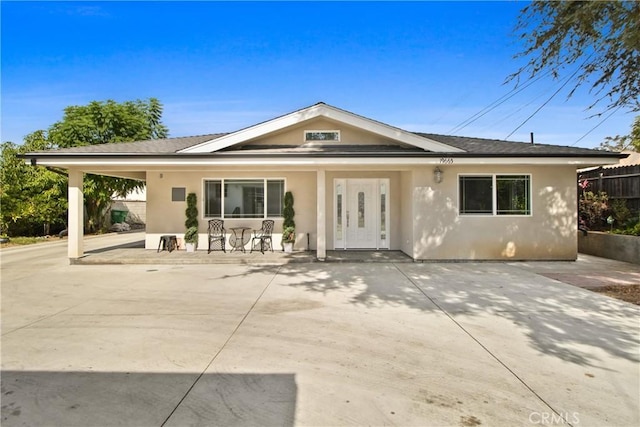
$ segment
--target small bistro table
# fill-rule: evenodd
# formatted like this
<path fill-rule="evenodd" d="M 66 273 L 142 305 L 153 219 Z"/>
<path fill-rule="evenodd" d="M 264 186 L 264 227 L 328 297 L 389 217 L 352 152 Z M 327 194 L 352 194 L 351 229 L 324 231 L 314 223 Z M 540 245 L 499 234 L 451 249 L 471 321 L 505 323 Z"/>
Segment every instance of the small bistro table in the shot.
<path fill-rule="evenodd" d="M 250 240 L 250 235 L 251 227 L 241 226 L 236 227 L 231 227 L 232 234 L 229 239 L 229 243 L 232 247 L 231 252 L 241 249 L 243 253 L 246 253 L 245 246 Z"/>

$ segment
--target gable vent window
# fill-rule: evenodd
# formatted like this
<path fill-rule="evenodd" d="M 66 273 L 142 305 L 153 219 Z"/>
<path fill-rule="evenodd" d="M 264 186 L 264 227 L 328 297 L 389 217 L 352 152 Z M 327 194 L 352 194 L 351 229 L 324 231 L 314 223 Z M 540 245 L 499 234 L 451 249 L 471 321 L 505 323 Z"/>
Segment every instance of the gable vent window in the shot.
<path fill-rule="evenodd" d="M 308 130 L 304 132 L 305 142 L 323 142 L 327 141 L 334 142 L 340 142 L 340 131 L 336 131 L 312 130 Z"/>

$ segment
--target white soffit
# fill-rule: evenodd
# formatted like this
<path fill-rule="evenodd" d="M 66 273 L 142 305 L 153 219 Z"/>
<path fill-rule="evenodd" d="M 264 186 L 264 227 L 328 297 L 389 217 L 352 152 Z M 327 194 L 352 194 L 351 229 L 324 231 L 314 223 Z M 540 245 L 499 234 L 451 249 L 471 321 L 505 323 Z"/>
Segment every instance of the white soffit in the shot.
<path fill-rule="evenodd" d="M 212 153 L 252 139 L 257 138 L 318 117 L 324 117 L 353 126 L 372 133 L 432 152 L 452 153 L 465 152 L 462 150 L 382 123 L 335 108 L 326 104 L 320 103 L 275 119 L 249 127 L 213 140 L 202 143 L 182 150 L 177 153 Z"/>
<path fill-rule="evenodd" d="M 79 168 L 88 170 L 92 168 L 100 168 L 104 171 L 109 170 L 143 170 L 147 167 L 161 166 L 166 167 L 197 166 L 209 167 L 214 166 L 273 166 L 277 167 L 288 166 L 329 166 L 352 165 L 356 166 L 369 165 L 387 166 L 392 169 L 403 166 L 437 165 L 443 169 L 454 166 L 481 165 L 529 165 L 550 166 L 565 165 L 588 166 L 614 164 L 618 160 L 613 158 L 555 157 L 516 157 L 498 158 L 492 157 L 472 158 L 453 158 L 453 163 L 443 161 L 451 158 L 428 157 L 408 158 L 366 158 L 352 157 L 330 158 L 307 157 L 285 158 L 204 158 L 184 156 L 180 158 L 156 158 L 152 157 L 140 158 L 103 159 L 97 158 L 54 158 L 38 159 L 37 165 L 67 168 Z"/>

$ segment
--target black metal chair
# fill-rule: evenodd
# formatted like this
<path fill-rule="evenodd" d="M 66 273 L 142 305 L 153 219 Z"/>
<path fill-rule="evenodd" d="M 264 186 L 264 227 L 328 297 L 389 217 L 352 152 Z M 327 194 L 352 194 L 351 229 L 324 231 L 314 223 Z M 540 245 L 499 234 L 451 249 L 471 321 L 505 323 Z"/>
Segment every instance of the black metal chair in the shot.
<path fill-rule="evenodd" d="M 258 230 L 254 230 L 254 236 L 251 242 L 251 252 L 253 252 L 255 245 L 255 241 L 259 239 L 260 245 L 260 250 L 264 255 L 265 246 L 267 242 L 273 253 L 272 234 L 274 226 L 274 220 L 262 220 L 262 228 Z"/>
<path fill-rule="evenodd" d="M 226 253 L 225 247 L 226 235 L 226 231 L 224 227 L 224 221 L 220 219 L 214 219 L 208 221 L 208 253 L 210 253 L 212 249 L 212 243 L 219 241 L 220 242 L 222 251 Z"/>

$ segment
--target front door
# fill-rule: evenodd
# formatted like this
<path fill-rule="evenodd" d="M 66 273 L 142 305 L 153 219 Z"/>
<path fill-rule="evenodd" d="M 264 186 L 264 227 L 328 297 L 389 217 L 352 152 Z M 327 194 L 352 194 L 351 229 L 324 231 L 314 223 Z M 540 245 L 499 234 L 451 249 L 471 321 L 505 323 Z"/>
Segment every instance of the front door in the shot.
<path fill-rule="evenodd" d="M 375 180 L 361 180 L 348 180 L 347 185 L 346 237 L 347 248 L 377 248 L 376 229 L 375 197 L 376 195 Z"/>
<path fill-rule="evenodd" d="M 335 182 L 334 241 L 334 247 L 342 249 L 369 249 L 388 248 L 387 229 L 388 195 L 388 179 L 342 179 Z"/>

